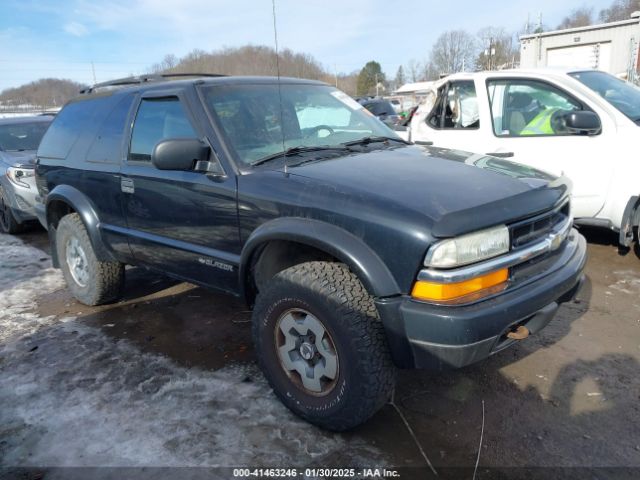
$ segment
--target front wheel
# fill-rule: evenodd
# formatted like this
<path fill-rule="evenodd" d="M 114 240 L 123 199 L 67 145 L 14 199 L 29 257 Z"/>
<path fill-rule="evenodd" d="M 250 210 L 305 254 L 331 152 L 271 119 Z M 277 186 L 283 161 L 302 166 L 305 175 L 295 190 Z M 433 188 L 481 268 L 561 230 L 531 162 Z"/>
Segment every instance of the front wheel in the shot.
<path fill-rule="evenodd" d="M 7 200 L 6 199 L 5 194 L 2 188 L 0 188 L 0 232 L 10 234 L 14 234 L 22 232 L 24 230 L 24 226 L 16 219 Z"/>
<path fill-rule="evenodd" d="M 76 212 L 65 216 L 60 220 L 56 232 L 56 243 L 57 253 L 61 268 L 68 287 L 75 298 L 83 304 L 91 306 L 99 305 L 115 300 L 120 296 L 124 282 L 124 265 L 120 263 L 99 261 L 97 258 L 85 227 L 80 217 Z"/>
<path fill-rule="evenodd" d="M 275 393 L 286 406 L 305 420 L 329 430 L 340 431 L 352 428 L 366 421 L 388 400 L 395 385 L 395 369 L 392 363 L 383 327 L 373 300 L 353 273 L 344 264 L 324 262 L 308 262 L 287 269 L 277 274 L 258 296 L 253 315 L 253 332 L 259 363 Z"/>

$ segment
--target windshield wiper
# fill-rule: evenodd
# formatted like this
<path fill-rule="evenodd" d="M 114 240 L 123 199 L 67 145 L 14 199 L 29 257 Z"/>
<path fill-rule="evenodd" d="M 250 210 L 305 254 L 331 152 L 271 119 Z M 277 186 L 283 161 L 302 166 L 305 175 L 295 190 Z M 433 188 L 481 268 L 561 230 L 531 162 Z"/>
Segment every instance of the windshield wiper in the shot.
<path fill-rule="evenodd" d="M 335 146 L 297 146 L 291 147 L 281 152 L 266 156 L 251 163 L 252 166 L 256 166 L 270 161 L 289 156 L 297 155 L 301 153 L 323 151 L 349 151 L 348 147 L 345 145 L 339 145 Z"/>
<path fill-rule="evenodd" d="M 342 145 L 346 146 L 363 145 L 367 145 L 371 143 L 392 141 L 405 144 L 410 145 L 411 143 L 400 138 L 395 137 L 381 136 L 369 136 L 356 140 L 342 143 Z"/>

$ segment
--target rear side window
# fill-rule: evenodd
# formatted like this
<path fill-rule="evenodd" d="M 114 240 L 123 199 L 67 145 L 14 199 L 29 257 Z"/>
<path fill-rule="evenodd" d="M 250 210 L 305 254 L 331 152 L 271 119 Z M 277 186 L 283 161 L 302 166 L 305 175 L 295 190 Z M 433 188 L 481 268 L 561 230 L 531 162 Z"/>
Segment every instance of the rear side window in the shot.
<path fill-rule="evenodd" d="M 113 110 L 102 124 L 100 129 L 87 155 L 87 161 L 98 163 L 119 163 L 122 150 L 122 144 L 126 121 L 134 98 L 133 95 L 127 95 L 119 101 Z"/>
<path fill-rule="evenodd" d="M 475 129 L 479 128 L 479 116 L 478 103 L 474 81 L 454 81 L 443 87 L 438 92 L 438 96 L 435 106 L 429 115 L 427 121 L 430 126 L 435 129 Z"/>
<path fill-rule="evenodd" d="M 166 97 L 162 98 L 142 99 L 133 128 L 130 149 L 129 159 L 135 161 L 150 161 L 153 149 L 157 143 L 164 139 L 171 138 L 196 138 L 197 135 L 188 118 L 184 107 L 177 97 Z"/>
<path fill-rule="evenodd" d="M 38 151 L 38 156 L 43 157 L 61 159 L 66 159 L 81 133 L 85 133 L 95 124 L 105 118 L 113 101 L 111 97 L 101 97 L 93 99 L 80 101 L 68 104 L 58 113 L 42 139 Z"/>

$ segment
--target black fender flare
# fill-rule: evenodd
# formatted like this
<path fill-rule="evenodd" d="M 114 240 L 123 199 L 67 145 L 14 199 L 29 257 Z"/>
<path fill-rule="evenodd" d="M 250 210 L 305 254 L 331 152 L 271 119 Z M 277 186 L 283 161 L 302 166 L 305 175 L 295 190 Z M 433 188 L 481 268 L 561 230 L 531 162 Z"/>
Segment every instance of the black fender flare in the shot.
<path fill-rule="evenodd" d="M 295 217 L 281 217 L 264 223 L 253 231 L 242 249 L 239 269 L 241 294 L 246 300 L 248 297 L 246 289 L 248 275 L 252 257 L 259 247 L 272 240 L 280 240 L 296 242 L 317 248 L 331 255 L 347 265 L 356 275 L 370 294 L 376 297 L 386 297 L 400 294 L 400 290 L 394 277 L 379 256 L 359 238 L 347 231 L 337 226 L 321 221 L 311 219 Z"/>
<path fill-rule="evenodd" d="M 73 210 L 79 214 L 88 233 L 96 257 L 101 261 L 116 261 L 111 253 L 107 248 L 100 234 L 100 222 L 94 206 L 90 199 L 83 193 L 79 190 L 68 185 L 58 185 L 47 195 L 46 202 L 46 216 L 50 240 L 52 248 L 52 256 L 55 266 L 59 266 L 55 244 L 55 229 L 51 227 L 49 206 L 54 202 L 59 201 L 69 205 Z"/>
<path fill-rule="evenodd" d="M 640 202 L 638 196 L 632 196 L 628 201 L 623 214 L 619 235 L 619 244 L 624 247 L 629 247 L 633 240 L 633 227 L 637 225 L 636 220 L 636 214 Z"/>

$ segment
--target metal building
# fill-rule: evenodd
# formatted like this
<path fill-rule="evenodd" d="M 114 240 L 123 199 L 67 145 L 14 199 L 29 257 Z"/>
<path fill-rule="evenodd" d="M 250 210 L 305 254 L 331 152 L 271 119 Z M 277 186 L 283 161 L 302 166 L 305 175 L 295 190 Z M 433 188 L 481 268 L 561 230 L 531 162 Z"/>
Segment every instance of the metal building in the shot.
<path fill-rule="evenodd" d="M 520 68 L 553 67 L 566 67 L 595 68 L 632 80 L 636 79 L 638 67 L 638 49 L 640 42 L 640 12 L 635 12 L 630 19 L 603 24 L 524 35 L 520 36 Z"/>

